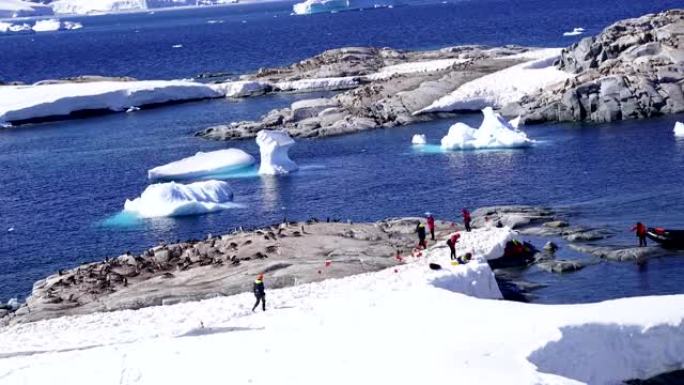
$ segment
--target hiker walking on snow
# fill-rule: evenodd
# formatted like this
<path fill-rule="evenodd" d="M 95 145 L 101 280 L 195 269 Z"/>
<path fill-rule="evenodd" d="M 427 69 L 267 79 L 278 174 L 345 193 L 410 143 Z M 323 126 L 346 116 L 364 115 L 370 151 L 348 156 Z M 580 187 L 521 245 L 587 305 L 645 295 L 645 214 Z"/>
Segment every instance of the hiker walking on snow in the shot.
<path fill-rule="evenodd" d="M 430 231 L 431 236 L 431 240 L 434 241 L 435 239 L 435 220 L 431 213 L 427 213 L 427 220 L 426 218 L 428 230 Z"/>
<path fill-rule="evenodd" d="M 465 227 L 466 231 L 469 232 L 471 231 L 471 225 L 470 227 L 471 221 L 471 215 L 469 211 L 465 208 L 462 209 L 462 214 Z"/>
<path fill-rule="evenodd" d="M 256 298 L 256 302 L 252 308 L 253 313 L 258 306 L 261 301 L 262 306 L 262 310 L 265 311 L 266 309 L 264 281 L 263 283 L 264 274 L 259 274 L 254 282 L 253 287 L 253 291 Z"/>
<path fill-rule="evenodd" d="M 418 242 L 418 247 L 422 247 L 423 249 L 427 248 L 426 239 L 426 229 L 424 224 L 420 223 L 419 223 L 416 228 L 416 232 L 418 233 L 419 243 Z"/>
<path fill-rule="evenodd" d="M 458 241 L 459 237 L 460 239 L 460 234 L 458 233 L 454 233 L 446 242 L 450 249 L 450 260 L 454 260 L 458 257 L 456 257 L 456 253 L 455 246 Z"/>
<path fill-rule="evenodd" d="M 639 247 L 646 247 L 647 245 L 646 237 L 647 229 L 645 225 L 638 221 L 634 227 L 632 227 L 631 231 L 635 231 L 637 236 L 639 240 Z"/>

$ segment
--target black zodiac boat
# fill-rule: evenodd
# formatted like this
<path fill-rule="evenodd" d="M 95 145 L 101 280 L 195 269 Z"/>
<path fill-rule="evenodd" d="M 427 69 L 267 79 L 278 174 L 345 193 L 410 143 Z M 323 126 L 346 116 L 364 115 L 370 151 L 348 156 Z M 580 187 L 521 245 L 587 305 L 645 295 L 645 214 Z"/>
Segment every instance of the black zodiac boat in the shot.
<path fill-rule="evenodd" d="M 656 242 L 657 242 L 666 248 L 680 249 L 684 249 L 684 230 L 670 230 L 658 227 L 654 228 L 647 228 L 647 237 Z"/>

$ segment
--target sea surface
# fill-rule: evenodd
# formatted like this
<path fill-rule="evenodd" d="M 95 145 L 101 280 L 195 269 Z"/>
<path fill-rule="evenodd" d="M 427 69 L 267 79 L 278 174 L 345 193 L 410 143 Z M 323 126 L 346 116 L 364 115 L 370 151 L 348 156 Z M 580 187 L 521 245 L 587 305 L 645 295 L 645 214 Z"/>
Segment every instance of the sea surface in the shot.
<path fill-rule="evenodd" d="M 423 133 L 435 145 L 456 119 L 477 126 L 481 118 L 477 113 L 458 118 L 333 138 L 299 141 L 290 153 L 303 169 L 286 177 L 264 178 L 249 175 L 228 180 L 241 207 L 203 216 L 132 221 L 119 215 L 125 201 L 139 196 L 148 184 L 147 169 L 200 152 L 236 146 L 258 156 L 254 141 L 214 142 L 193 137 L 194 132 L 218 123 L 256 118 L 273 108 L 287 106 L 295 100 L 321 95 L 270 95 L 241 101 L 213 100 L 85 119 L 17 127 L 0 131 L 0 301 L 29 294 L 33 282 L 59 269 L 168 242 L 227 232 L 239 226 L 263 226 L 283 219 L 331 218 L 370 222 L 391 216 L 420 215 L 429 210 L 439 217 L 457 220 L 459 209 L 499 204 L 535 204 L 552 206 L 571 214 L 571 223 L 610 228 L 616 235 L 606 243 L 625 246 L 636 242 L 629 228 L 637 219 L 651 225 L 684 228 L 684 142 L 674 139 L 671 127 L 684 115 L 600 125 L 560 124 L 525 127 L 527 134 L 539 142 L 532 149 L 452 152 L 418 151 L 409 144 L 412 134 Z M 140 78 L 183 78 L 206 72 L 238 73 L 293 62 L 336 46 L 367 45 L 422 49 L 462 44 L 564 46 L 580 39 L 563 37 L 562 32 L 581 26 L 593 35 L 613 21 L 675 6 L 682 2 L 658 1 L 475 0 L 455 2 L 399 6 L 395 8 L 290 17 L 290 3 L 255 4 L 149 13 L 69 18 L 83 22 L 83 30 L 26 35 L 0 35 L 0 79 L 26 82 L 85 74 L 132 76 Z M 534 292 L 534 301 L 545 303 L 587 302 L 634 295 L 684 293 L 684 255 L 652 260 L 642 268 L 630 263 L 600 262 L 575 273 L 556 275 L 531 268 L 522 273 L 522 279 L 544 285 Z M 561 256 L 581 258 L 562 247 Z M 544 239 L 532 239 L 541 246 Z"/>

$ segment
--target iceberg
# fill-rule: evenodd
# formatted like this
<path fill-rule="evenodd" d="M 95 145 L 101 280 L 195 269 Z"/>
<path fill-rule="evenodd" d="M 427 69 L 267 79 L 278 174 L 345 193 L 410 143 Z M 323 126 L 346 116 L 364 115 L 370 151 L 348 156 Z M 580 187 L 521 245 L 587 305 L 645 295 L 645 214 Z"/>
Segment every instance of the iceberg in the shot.
<path fill-rule="evenodd" d="M 8 123 L 67 116 L 75 112 L 93 110 L 126 111 L 129 107 L 170 102 L 220 97 L 224 95 L 208 85 L 190 81 L 175 80 L 173 81 L 103 81 L 80 83 L 67 83 L 21 86 L 8 86 L 0 87 L 0 123 Z"/>
<path fill-rule="evenodd" d="M 0 19 L 8 18 L 21 17 L 48 16 L 53 14 L 52 9 L 48 6 L 43 4 L 32 2 L 17 0 L 0 0 Z"/>
<path fill-rule="evenodd" d="M 676 122 L 674 128 L 674 134 L 676 137 L 680 137 L 684 138 L 684 123 L 680 122 Z"/>
<path fill-rule="evenodd" d="M 501 108 L 509 103 L 516 102 L 527 95 L 551 85 L 564 81 L 573 75 L 556 68 L 553 63 L 560 55 L 561 49 L 554 49 L 537 50 L 526 54 L 520 58 L 530 57 L 534 54 L 535 59 L 484 76 L 463 84 L 451 93 L 440 98 L 428 106 L 415 112 L 414 115 L 432 112 L 472 111 L 482 109 L 488 106 L 496 108 Z"/>
<path fill-rule="evenodd" d="M 209 180 L 185 185 L 173 182 L 149 185 L 140 197 L 133 200 L 126 200 L 123 210 L 142 218 L 168 217 L 192 215 L 198 215 L 238 207 L 233 202 L 233 193 L 226 182 L 213 180 Z"/>
<path fill-rule="evenodd" d="M 49 4 L 55 14 L 96 14 L 116 12 L 142 11 L 147 9 L 147 4 L 146 0 L 58 0 Z"/>
<path fill-rule="evenodd" d="M 574 31 L 565 32 L 564 31 L 563 36 L 575 36 L 583 34 L 583 33 L 585 30 L 584 28 L 580 27 L 576 27 L 572 30 Z"/>
<path fill-rule="evenodd" d="M 83 28 L 83 24 L 79 22 L 68 21 L 64 21 L 63 24 L 63 28 L 67 30 L 77 30 Z"/>
<path fill-rule="evenodd" d="M 289 158 L 288 151 L 296 142 L 284 131 L 262 130 L 257 133 L 256 142 L 260 149 L 261 161 L 259 170 L 259 174 L 266 175 L 274 175 L 285 174 L 297 170 L 298 166 Z"/>
<path fill-rule="evenodd" d="M 242 150 L 233 148 L 209 152 L 199 152 L 193 156 L 150 169 L 148 172 L 148 178 L 152 180 L 159 179 L 187 179 L 220 174 L 233 171 L 253 165 L 256 161 L 251 155 Z"/>
<path fill-rule="evenodd" d="M 482 110 L 484 117 L 482 123 L 478 129 L 473 128 L 463 123 L 457 123 L 450 127 L 448 134 L 441 139 L 441 148 L 448 150 L 483 149 L 506 148 L 522 148 L 531 146 L 534 142 L 529 139 L 525 133 L 516 129 L 511 123 L 506 121 L 501 115 L 493 111 L 492 107 L 487 107 Z"/>
<path fill-rule="evenodd" d="M 427 142 L 426 135 L 422 134 L 414 134 L 412 138 L 412 144 L 415 145 L 425 145 Z"/>
<path fill-rule="evenodd" d="M 28 32 L 32 31 L 32 26 L 26 23 L 22 23 L 20 24 L 14 24 L 10 25 L 7 31 L 12 32 Z"/>
<path fill-rule="evenodd" d="M 36 32 L 44 32 L 57 31 L 61 29 L 62 27 L 60 20 L 56 19 L 47 19 L 43 20 L 37 20 L 31 29 Z"/>
<path fill-rule="evenodd" d="M 320 13 L 325 13 L 329 12 L 333 13 L 341 11 L 378 8 L 393 6 L 395 2 L 392 0 L 307 0 L 303 2 L 294 4 L 293 9 L 294 14 L 301 15 Z"/>

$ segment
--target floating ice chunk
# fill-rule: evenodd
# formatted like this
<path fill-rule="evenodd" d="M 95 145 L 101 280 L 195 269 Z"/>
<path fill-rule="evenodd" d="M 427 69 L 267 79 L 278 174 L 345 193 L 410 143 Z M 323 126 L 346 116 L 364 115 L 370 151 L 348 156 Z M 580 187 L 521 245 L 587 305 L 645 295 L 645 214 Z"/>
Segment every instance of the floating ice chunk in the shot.
<path fill-rule="evenodd" d="M 256 161 L 251 155 L 240 149 L 232 148 L 209 152 L 199 152 L 193 156 L 189 157 L 154 168 L 148 171 L 148 179 L 184 179 L 215 175 L 228 172 L 233 171 L 253 165 Z"/>
<path fill-rule="evenodd" d="M 27 32 L 32 31 L 32 26 L 26 23 L 21 23 L 23 24 L 12 24 L 12 25 L 8 27 L 8 31 L 11 32 Z"/>
<path fill-rule="evenodd" d="M 580 27 L 575 27 L 573 30 L 573 31 L 563 33 L 563 36 L 576 36 L 582 34 L 585 30 L 584 28 Z"/>
<path fill-rule="evenodd" d="M 46 32 L 57 31 L 61 29 L 61 24 L 60 20 L 56 19 L 47 19 L 43 20 L 37 20 L 31 29 L 36 32 Z"/>
<path fill-rule="evenodd" d="M 683 137 L 684 139 L 684 123 L 680 122 L 676 122 L 674 128 L 674 135 L 677 137 Z"/>
<path fill-rule="evenodd" d="M 63 24 L 63 28 L 66 30 L 77 30 L 83 28 L 83 24 L 79 22 L 68 21 L 64 21 Z"/>
<path fill-rule="evenodd" d="M 181 44 L 176 44 L 171 46 L 173 47 L 171 48 L 181 48 L 184 46 Z"/>
<path fill-rule="evenodd" d="M 139 111 L 140 109 L 141 108 L 136 106 L 132 106 L 127 109 L 126 110 L 127 113 L 136 112 L 134 111 Z"/>
<path fill-rule="evenodd" d="M 450 127 L 448 134 L 441 141 L 441 147 L 448 150 L 506 148 L 519 148 L 531 146 L 533 143 L 524 132 L 515 129 L 513 125 L 505 120 L 501 115 L 493 111 L 492 107 L 488 107 L 482 110 L 484 118 L 478 130 L 463 123 L 457 123 Z"/>
<path fill-rule="evenodd" d="M 9 28 L 13 25 L 10 23 L 4 22 L 0 21 L 0 33 L 8 32 Z"/>
<path fill-rule="evenodd" d="M 166 217 L 192 215 L 198 215 L 230 208 L 238 206 L 232 203 L 233 193 L 226 182 L 210 180 L 185 185 L 173 182 L 149 185 L 140 197 L 133 200 L 125 200 L 124 211 L 129 212 L 143 218 Z"/>
<path fill-rule="evenodd" d="M 272 175 L 285 174 L 297 170 L 298 166 L 290 159 L 288 154 L 289 148 L 293 146 L 295 142 L 286 132 L 280 131 L 262 130 L 257 133 L 256 142 L 260 147 L 261 162 L 259 174 L 266 175 Z"/>
<path fill-rule="evenodd" d="M 426 135 L 422 134 L 414 134 L 412 138 L 412 144 L 415 145 L 425 145 L 427 142 Z"/>

